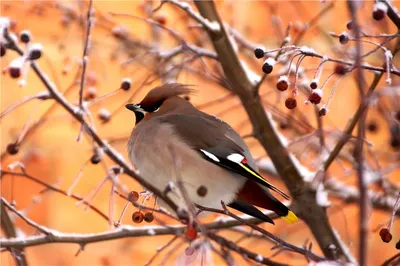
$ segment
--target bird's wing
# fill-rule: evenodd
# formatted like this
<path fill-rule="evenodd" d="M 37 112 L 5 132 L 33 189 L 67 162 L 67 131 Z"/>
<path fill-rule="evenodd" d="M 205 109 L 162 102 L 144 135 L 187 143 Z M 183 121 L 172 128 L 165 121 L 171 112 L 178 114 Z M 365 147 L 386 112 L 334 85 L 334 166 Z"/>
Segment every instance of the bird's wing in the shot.
<path fill-rule="evenodd" d="M 276 192 L 286 199 L 290 199 L 288 195 L 270 183 L 248 164 L 248 159 L 245 155 L 245 150 L 226 135 L 226 132 L 232 129 L 227 124 L 221 121 L 198 115 L 178 114 L 172 114 L 163 116 L 158 118 L 163 123 L 167 123 L 172 125 L 180 138 L 188 144 L 193 149 L 197 151 L 207 160 L 217 165 L 254 181 Z"/>

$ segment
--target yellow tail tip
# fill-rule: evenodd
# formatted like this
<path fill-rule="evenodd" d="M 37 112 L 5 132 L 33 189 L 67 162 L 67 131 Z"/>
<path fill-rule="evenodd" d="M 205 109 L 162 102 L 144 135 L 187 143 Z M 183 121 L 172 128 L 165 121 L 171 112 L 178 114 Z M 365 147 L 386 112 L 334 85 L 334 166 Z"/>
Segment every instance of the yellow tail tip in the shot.
<path fill-rule="evenodd" d="M 297 222 L 298 221 L 298 217 L 291 211 L 289 210 L 288 214 L 285 216 L 280 217 L 288 223 L 293 224 Z"/>

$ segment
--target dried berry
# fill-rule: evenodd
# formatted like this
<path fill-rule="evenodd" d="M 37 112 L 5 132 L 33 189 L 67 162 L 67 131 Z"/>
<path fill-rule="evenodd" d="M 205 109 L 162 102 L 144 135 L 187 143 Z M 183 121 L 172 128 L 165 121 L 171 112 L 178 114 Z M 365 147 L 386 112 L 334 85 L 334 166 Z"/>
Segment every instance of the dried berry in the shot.
<path fill-rule="evenodd" d="M 206 187 L 202 185 L 203 186 L 199 186 L 199 188 L 197 190 L 197 194 L 202 197 L 206 196 L 206 195 L 208 191 Z"/>
<path fill-rule="evenodd" d="M 193 247 L 187 247 L 185 250 L 185 255 L 188 256 L 192 256 L 194 254 L 195 250 L 195 248 Z"/>
<path fill-rule="evenodd" d="M 39 59 L 42 55 L 42 51 L 38 49 L 32 49 L 29 52 L 29 56 L 27 57 L 31 60 L 35 60 Z"/>
<path fill-rule="evenodd" d="M 283 91 L 287 90 L 289 86 L 289 84 L 287 76 L 281 76 L 278 80 L 278 82 L 276 86 L 278 90 Z"/>
<path fill-rule="evenodd" d="M 399 122 L 400 122 L 400 110 L 398 111 L 397 111 L 395 115 L 395 119 Z"/>
<path fill-rule="evenodd" d="M 8 68 L 10 76 L 13 78 L 19 78 L 21 75 L 21 69 L 22 68 L 18 67 L 11 66 Z"/>
<path fill-rule="evenodd" d="M 107 123 L 111 118 L 111 114 L 107 109 L 103 108 L 99 110 L 98 116 L 100 120 L 104 123 Z"/>
<path fill-rule="evenodd" d="M 111 169 L 114 174 L 117 175 L 121 173 L 122 172 L 122 168 L 119 166 L 113 166 Z"/>
<path fill-rule="evenodd" d="M 194 226 L 190 226 L 186 228 L 185 234 L 186 238 L 190 240 L 195 240 L 197 237 L 197 232 L 196 228 L 192 227 Z"/>
<path fill-rule="evenodd" d="M 353 21 L 349 21 L 346 25 L 346 28 L 351 31 L 354 29 L 354 25 Z"/>
<path fill-rule="evenodd" d="M 400 250 L 400 239 L 396 244 L 395 248 L 396 246 L 396 249 Z"/>
<path fill-rule="evenodd" d="M 314 90 L 315 89 L 318 87 L 318 82 L 315 80 L 313 80 L 310 84 L 310 88 Z"/>
<path fill-rule="evenodd" d="M 154 220 L 154 217 L 152 213 L 149 212 L 144 214 L 144 218 L 145 222 L 150 223 Z"/>
<path fill-rule="evenodd" d="M 162 25 L 165 25 L 167 21 L 167 20 L 166 16 L 160 14 L 155 16 L 154 15 L 154 19 L 153 17 L 154 21 L 155 21 Z"/>
<path fill-rule="evenodd" d="M 273 70 L 273 66 L 275 65 L 275 60 L 271 58 L 268 58 L 264 63 L 262 67 L 262 71 L 266 74 L 270 74 Z"/>
<path fill-rule="evenodd" d="M 12 144 L 8 144 L 7 147 L 7 151 L 10 155 L 14 155 L 18 153 L 19 149 L 19 145 L 16 143 L 10 143 Z"/>
<path fill-rule="evenodd" d="M 296 99 L 292 98 L 287 98 L 285 102 L 285 106 L 289 109 L 293 109 L 297 107 L 297 103 Z"/>
<path fill-rule="evenodd" d="M 367 125 L 367 130 L 374 133 L 375 132 L 377 131 L 378 127 L 378 126 L 375 121 L 370 121 Z"/>
<path fill-rule="evenodd" d="M 382 20 L 385 16 L 388 10 L 388 6 L 384 3 L 382 2 L 378 2 L 374 5 L 373 12 L 373 19 L 377 21 L 378 21 Z"/>
<path fill-rule="evenodd" d="M 254 51 L 254 53 L 255 57 L 259 59 L 264 57 L 264 50 L 261 48 L 256 48 Z"/>
<path fill-rule="evenodd" d="M 1 57 L 2 57 L 6 54 L 6 50 L 5 46 L 1 43 L 0 45 L 1 49 Z"/>
<path fill-rule="evenodd" d="M 139 193 L 135 191 L 130 191 L 132 192 L 129 192 L 128 196 L 128 200 L 133 203 L 134 202 L 136 202 L 139 198 Z"/>
<path fill-rule="evenodd" d="M 391 241 L 392 237 L 392 235 L 387 228 L 382 228 L 379 233 L 380 236 L 383 242 L 388 243 Z"/>
<path fill-rule="evenodd" d="M 339 42 L 343 45 L 347 44 L 349 40 L 349 38 L 347 32 L 343 32 L 339 37 Z"/>
<path fill-rule="evenodd" d="M 127 78 L 126 78 L 122 80 L 120 88 L 123 90 L 128 91 L 131 87 L 131 79 Z"/>
<path fill-rule="evenodd" d="M 319 104 L 321 102 L 322 96 L 322 91 L 319 89 L 315 89 L 317 90 L 313 90 L 312 94 L 309 96 L 308 100 L 313 104 Z"/>
<path fill-rule="evenodd" d="M 327 112 L 326 108 L 321 108 L 323 109 L 320 109 L 318 113 L 320 117 L 324 116 L 328 113 Z"/>
<path fill-rule="evenodd" d="M 397 149 L 400 145 L 400 140 L 396 138 L 392 138 L 390 142 L 390 145 L 393 147 L 391 148 Z"/>
<path fill-rule="evenodd" d="M 84 100 L 87 101 L 93 100 L 96 97 L 97 93 L 97 89 L 94 87 L 89 87 L 86 92 L 85 97 L 84 95 Z"/>
<path fill-rule="evenodd" d="M 31 35 L 29 31 L 27 30 L 25 30 L 21 32 L 20 35 L 20 41 L 24 43 L 29 43 L 31 39 Z"/>
<path fill-rule="evenodd" d="M 92 164 L 98 164 L 101 160 L 101 159 L 100 155 L 96 153 L 96 154 L 93 155 L 90 160 Z"/>
<path fill-rule="evenodd" d="M 138 211 L 137 211 L 133 213 L 132 216 L 132 221 L 135 223 L 141 223 L 143 221 L 144 217 L 143 213 Z"/>
<path fill-rule="evenodd" d="M 188 101 L 190 102 L 190 96 L 186 95 L 183 97 L 183 98 Z"/>
<path fill-rule="evenodd" d="M 336 64 L 334 70 L 335 74 L 339 75 L 343 75 L 347 73 L 348 70 L 346 66 L 345 68 L 345 66 L 341 64 Z"/>

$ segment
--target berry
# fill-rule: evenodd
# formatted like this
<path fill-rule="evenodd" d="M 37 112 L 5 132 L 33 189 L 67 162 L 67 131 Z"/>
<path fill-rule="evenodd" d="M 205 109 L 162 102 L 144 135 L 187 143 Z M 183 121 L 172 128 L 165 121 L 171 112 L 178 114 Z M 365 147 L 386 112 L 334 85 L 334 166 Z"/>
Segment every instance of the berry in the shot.
<path fill-rule="evenodd" d="M 254 51 L 254 53 L 255 57 L 259 59 L 264 57 L 264 50 L 261 48 L 256 48 Z"/>
<path fill-rule="evenodd" d="M 372 121 L 370 121 L 367 126 L 367 130 L 371 132 L 376 132 L 378 128 L 378 124 L 377 126 L 376 122 Z"/>
<path fill-rule="evenodd" d="M 29 31 L 27 30 L 25 30 L 21 32 L 20 35 L 20 41 L 24 43 L 29 43 L 31 39 L 31 35 Z"/>
<path fill-rule="evenodd" d="M 152 213 L 148 212 L 149 213 L 145 213 L 144 218 L 145 222 L 150 223 L 154 220 L 154 217 Z"/>
<path fill-rule="evenodd" d="M 388 243 L 391 241 L 392 237 L 392 235 L 387 228 L 382 228 L 379 233 L 380 236 L 383 242 Z"/>
<path fill-rule="evenodd" d="M 268 58 L 264 63 L 262 67 L 262 71 L 266 74 L 270 74 L 273 70 L 273 67 L 275 63 L 275 60 L 271 58 Z"/>
<path fill-rule="evenodd" d="M 188 256 L 192 256 L 194 254 L 195 250 L 195 248 L 193 247 L 187 247 L 185 250 L 185 255 Z"/>
<path fill-rule="evenodd" d="M 318 87 L 318 82 L 314 80 L 310 83 L 310 88 L 314 90 L 315 89 Z"/>
<path fill-rule="evenodd" d="M 190 226 L 186 229 L 185 234 L 186 238 L 190 240 L 195 240 L 197 237 L 197 230 L 192 226 Z"/>
<path fill-rule="evenodd" d="M 139 193 L 135 191 L 130 191 L 132 192 L 129 192 L 128 196 L 128 200 L 133 203 L 134 202 L 136 202 L 139 198 Z"/>
<path fill-rule="evenodd" d="M 143 213 L 142 213 L 138 211 L 137 211 L 133 213 L 132 216 L 132 221 L 135 223 L 141 223 L 143 221 L 144 217 Z"/>
<path fill-rule="evenodd" d="M 19 78 L 21 75 L 21 68 L 19 67 L 10 66 L 9 69 L 9 73 L 12 78 Z"/>
<path fill-rule="evenodd" d="M 119 166 L 113 166 L 111 169 L 115 175 L 117 175 L 121 173 L 122 171 L 121 167 Z"/>
<path fill-rule="evenodd" d="M 96 153 L 96 154 L 93 155 L 90 160 L 92 164 L 98 164 L 101 160 L 101 159 L 100 155 Z"/>
<path fill-rule="evenodd" d="M 167 21 L 166 16 L 162 15 L 156 15 L 155 17 L 154 15 L 154 19 L 153 17 L 154 21 L 155 21 L 162 25 L 165 25 Z"/>
<path fill-rule="evenodd" d="M 354 25 L 353 21 L 350 21 L 346 24 L 346 28 L 351 31 L 352 30 L 354 29 Z"/>
<path fill-rule="evenodd" d="M 326 108 L 321 108 L 323 109 L 320 109 L 318 113 L 320 117 L 324 116 L 328 113 L 327 112 Z"/>
<path fill-rule="evenodd" d="M 85 101 L 89 101 L 94 99 L 96 96 L 97 95 L 97 91 L 95 87 L 89 87 L 86 92 L 84 99 Z"/>
<path fill-rule="evenodd" d="M 396 249 L 400 250 L 400 239 L 396 244 L 395 248 L 396 246 Z"/>
<path fill-rule="evenodd" d="M 347 32 L 343 32 L 339 37 L 339 42 L 343 45 L 347 44 L 349 40 Z"/>
<path fill-rule="evenodd" d="M 287 98 L 285 102 L 285 106 L 289 109 L 293 109 L 297 107 L 297 103 L 296 99 L 292 98 Z"/>
<path fill-rule="evenodd" d="M 397 111 L 395 115 L 395 119 L 399 122 L 400 122 L 400 110 L 398 111 Z"/>
<path fill-rule="evenodd" d="M 12 144 L 8 144 L 7 147 L 7 151 L 10 155 L 14 155 L 18 153 L 19 149 L 19 145 L 16 143 L 10 143 Z"/>
<path fill-rule="evenodd" d="M 202 197 L 206 196 L 207 192 L 208 192 L 206 187 L 202 185 L 203 186 L 200 186 L 197 190 L 197 194 Z"/>
<path fill-rule="evenodd" d="M 281 76 L 278 80 L 278 82 L 276 86 L 278 90 L 283 91 L 287 90 L 289 86 L 289 84 L 287 76 Z"/>
<path fill-rule="evenodd" d="M 340 75 L 342 75 L 346 74 L 348 70 L 347 69 L 344 65 L 340 64 L 336 64 L 334 70 L 335 74 Z"/>
<path fill-rule="evenodd" d="M 28 59 L 29 58 L 31 60 L 35 60 L 39 59 L 42 55 L 42 51 L 37 49 L 31 49 L 29 53 Z"/>
<path fill-rule="evenodd" d="M 131 79 L 127 78 L 123 79 L 120 87 L 123 90 L 128 91 L 131 87 Z"/>
<path fill-rule="evenodd" d="M 100 120 L 104 123 L 107 123 L 111 118 L 111 114 L 107 109 L 103 108 L 99 110 L 98 116 Z"/>
<path fill-rule="evenodd" d="M 316 91 L 315 89 L 309 97 L 308 100 L 313 104 L 319 104 L 321 102 L 322 96 L 322 91 L 320 89 L 316 89 Z"/>
<path fill-rule="evenodd" d="M 187 95 L 183 97 L 184 99 L 190 102 L 190 96 Z"/>
<path fill-rule="evenodd" d="M 400 145 L 400 140 L 396 138 L 392 138 L 390 144 L 392 147 L 392 148 L 397 149 Z"/>
<path fill-rule="evenodd" d="M 6 48 L 5 47 L 1 42 L 0 47 L 1 45 L 1 57 L 3 57 L 6 53 Z"/>
<path fill-rule="evenodd" d="M 373 19 L 377 21 L 378 21 L 382 20 L 385 16 L 388 10 L 388 6 L 384 3 L 382 2 L 378 2 L 374 5 L 373 12 Z"/>

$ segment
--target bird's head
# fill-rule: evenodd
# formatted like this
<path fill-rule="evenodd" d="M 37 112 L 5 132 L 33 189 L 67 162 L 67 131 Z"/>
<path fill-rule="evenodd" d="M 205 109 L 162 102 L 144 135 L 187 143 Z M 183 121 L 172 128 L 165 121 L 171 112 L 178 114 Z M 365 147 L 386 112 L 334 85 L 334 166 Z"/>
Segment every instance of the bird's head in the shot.
<path fill-rule="evenodd" d="M 164 114 L 178 108 L 186 107 L 192 105 L 186 100 L 177 96 L 181 95 L 185 95 L 190 94 L 194 91 L 186 85 L 181 84 L 177 83 L 169 83 L 158 87 L 156 87 L 149 91 L 142 101 L 137 104 L 129 104 L 125 105 L 126 108 L 134 112 L 136 117 L 136 124 L 140 122 L 146 115 L 150 117 L 155 115 L 159 115 Z"/>

